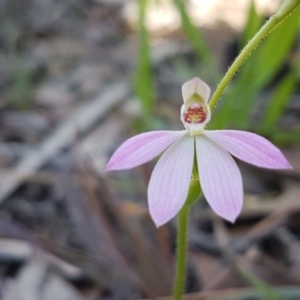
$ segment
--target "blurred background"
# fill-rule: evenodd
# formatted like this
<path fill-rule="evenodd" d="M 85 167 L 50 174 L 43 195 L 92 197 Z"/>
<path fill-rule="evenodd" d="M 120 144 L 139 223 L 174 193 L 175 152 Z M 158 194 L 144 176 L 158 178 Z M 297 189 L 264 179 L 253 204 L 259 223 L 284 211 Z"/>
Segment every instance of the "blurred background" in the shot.
<path fill-rule="evenodd" d="M 278 0 L 213 0 L 209 1 L 191 0 L 0 0 L 0 300 L 24 300 L 139 299 L 170 295 L 172 288 L 176 221 L 172 221 L 157 230 L 148 215 L 146 189 L 155 161 L 129 171 L 102 173 L 109 156 L 127 138 L 142 131 L 162 129 L 169 130 L 182 128 L 179 116 L 182 83 L 195 76 L 200 77 L 214 89 L 237 54 L 282 2 Z M 295 169 L 288 172 L 263 170 L 238 162 L 243 174 L 245 201 L 243 211 L 236 224 L 232 225 L 214 215 L 203 199 L 194 205 L 190 223 L 188 276 L 186 292 L 191 293 L 186 299 L 244 300 L 271 299 L 300 299 L 300 87 L 300 46 L 299 39 L 300 13 L 299 9 L 263 42 L 243 66 L 222 97 L 208 127 L 212 129 L 233 128 L 253 131 L 267 137 L 281 149 Z"/>

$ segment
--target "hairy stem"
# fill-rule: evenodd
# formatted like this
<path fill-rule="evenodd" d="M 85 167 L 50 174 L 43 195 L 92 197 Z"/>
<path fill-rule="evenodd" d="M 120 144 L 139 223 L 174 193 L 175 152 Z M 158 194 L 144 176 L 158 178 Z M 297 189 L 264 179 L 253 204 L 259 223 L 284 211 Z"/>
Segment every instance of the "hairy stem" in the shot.
<path fill-rule="evenodd" d="M 184 205 L 178 215 L 177 239 L 176 256 L 176 270 L 174 287 L 173 294 L 173 298 L 176 300 L 181 300 L 185 289 L 186 275 L 187 250 L 188 242 L 188 237 L 187 235 L 188 231 L 188 227 L 189 213 L 191 205 L 198 199 L 201 193 L 200 185 L 198 180 L 200 179 L 196 178 L 191 181 L 188 197 Z"/>
<path fill-rule="evenodd" d="M 265 39 L 270 32 L 274 29 L 300 5 L 300 0 L 285 0 L 282 5 L 279 9 L 261 28 L 256 34 L 248 43 L 236 58 L 222 79 L 212 97 L 209 104 L 212 111 L 214 109 L 220 97 L 233 77 L 236 73 L 240 67 L 247 59 L 260 43 L 261 41 Z"/>

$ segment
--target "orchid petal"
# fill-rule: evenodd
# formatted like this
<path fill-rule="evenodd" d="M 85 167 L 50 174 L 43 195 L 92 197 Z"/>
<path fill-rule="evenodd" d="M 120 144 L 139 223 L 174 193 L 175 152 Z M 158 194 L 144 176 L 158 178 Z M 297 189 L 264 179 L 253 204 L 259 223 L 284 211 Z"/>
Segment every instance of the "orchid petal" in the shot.
<path fill-rule="evenodd" d="M 157 227 L 163 225 L 176 215 L 183 205 L 187 197 L 192 173 L 194 154 L 194 139 L 188 135 L 186 135 L 172 145 L 161 157 L 154 169 L 148 187 L 148 197 L 150 214 Z"/>
<path fill-rule="evenodd" d="M 200 79 L 196 77 L 186 82 L 182 85 L 182 94 L 184 102 L 185 103 L 192 95 L 196 94 L 202 97 L 205 102 L 206 103 L 207 103 L 210 95 L 210 88 L 205 82 Z"/>
<path fill-rule="evenodd" d="M 137 135 L 129 139 L 122 144 L 115 152 L 110 159 L 105 169 L 106 171 L 111 170 L 116 170 L 129 169 L 145 163 L 151 160 L 160 154 L 179 138 L 187 132 L 185 131 L 152 131 Z"/>
<path fill-rule="evenodd" d="M 217 143 L 237 158 L 253 165 L 265 168 L 276 169 L 291 169 L 292 167 L 284 156 L 279 149 L 266 139 L 256 134 L 250 132 L 234 130 L 219 130 L 215 131 L 205 131 L 205 135 Z"/>
<path fill-rule="evenodd" d="M 213 210 L 221 217 L 231 222 L 234 222 L 241 211 L 243 199 L 243 193 L 242 178 L 239 170 L 235 162 L 228 152 L 224 150 L 217 144 L 205 136 L 196 136 L 196 151 L 201 187 L 205 197 Z"/>

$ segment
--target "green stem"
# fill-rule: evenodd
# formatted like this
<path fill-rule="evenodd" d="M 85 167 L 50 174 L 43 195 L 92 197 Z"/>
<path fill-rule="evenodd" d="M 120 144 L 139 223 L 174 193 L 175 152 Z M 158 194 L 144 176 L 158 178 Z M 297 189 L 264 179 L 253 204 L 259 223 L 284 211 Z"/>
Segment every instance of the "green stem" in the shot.
<path fill-rule="evenodd" d="M 190 205 L 185 204 L 179 213 L 178 218 L 177 240 L 176 267 L 175 283 L 174 287 L 174 291 L 173 295 L 175 300 L 181 300 L 185 288 L 186 274 L 187 249 L 187 234 L 189 214 L 190 209 Z"/>
<path fill-rule="evenodd" d="M 187 236 L 188 228 L 189 213 L 191 205 L 199 198 L 201 191 L 198 178 L 194 178 L 191 182 L 187 199 L 184 205 L 180 211 L 178 215 L 177 239 L 176 264 L 176 270 L 174 287 L 173 294 L 173 298 L 176 300 L 181 300 L 185 289 L 186 273 L 187 251 L 187 244 L 188 240 Z"/>
<path fill-rule="evenodd" d="M 247 59 L 260 43 L 264 39 L 265 39 L 270 32 L 276 27 L 288 16 L 300 5 L 300 0 L 285 0 L 282 5 L 279 9 L 277 13 L 272 16 L 257 33 L 248 43 L 240 53 L 234 61 L 222 79 L 212 97 L 209 104 L 212 111 L 214 109 L 220 97 L 233 77 L 236 73 L 240 67 Z"/>

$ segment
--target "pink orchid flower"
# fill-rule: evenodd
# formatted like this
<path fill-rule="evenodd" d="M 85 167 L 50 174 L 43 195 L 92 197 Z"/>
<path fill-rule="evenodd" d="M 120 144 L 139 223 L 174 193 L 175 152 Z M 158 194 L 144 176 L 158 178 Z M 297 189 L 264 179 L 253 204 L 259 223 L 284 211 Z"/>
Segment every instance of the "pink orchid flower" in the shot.
<path fill-rule="evenodd" d="M 231 155 L 239 159 L 256 166 L 273 169 L 288 169 L 292 168 L 279 149 L 266 139 L 254 133 L 236 130 L 204 130 L 205 125 L 210 121 L 211 113 L 208 104 L 210 89 L 208 85 L 198 78 L 194 78 L 182 85 L 182 92 L 184 103 L 181 108 L 181 119 L 186 129 L 182 131 L 151 131 L 134 136 L 123 143 L 112 156 L 107 165 L 105 170 L 114 170 L 129 169 L 145 163 L 163 153 L 152 173 L 148 188 L 148 198 L 150 214 L 157 227 L 163 225 L 176 215 L 186 201 L 191 180 L 193 165 L 196 156 L 201 188 L 206 199 L 216 214 L 233 223 L 241 211 L 243 200 L 243 188 L 241 174 L 237 165 Z"/>

